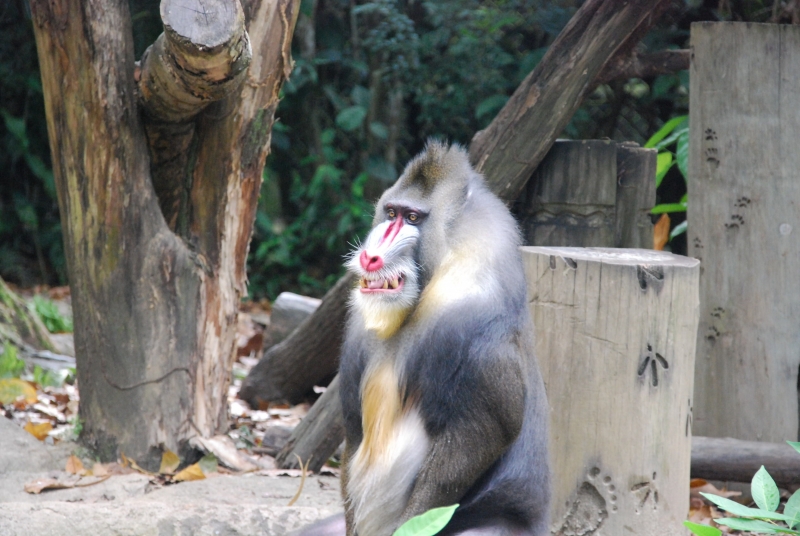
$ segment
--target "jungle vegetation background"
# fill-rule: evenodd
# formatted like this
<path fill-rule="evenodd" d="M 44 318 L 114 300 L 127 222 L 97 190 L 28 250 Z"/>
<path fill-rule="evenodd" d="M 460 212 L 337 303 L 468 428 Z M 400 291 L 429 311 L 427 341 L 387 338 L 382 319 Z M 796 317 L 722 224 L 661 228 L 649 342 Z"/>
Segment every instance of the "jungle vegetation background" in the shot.
<path fill-rule="evenodd" d="M 574 0 L 303 0 L 293 42 L 294 70 L 284 89 L 273 132 L 249 257 L 250 297 L 272 299 L 287 290 L 319 297 L 343 273 L 342 262 L 352 242 L 369 228 L 374 199 L 396 179 L 405 162 L 422 148 L 427 138 L 434 136 L 467 145 L 474 134 L 489 123 L 524 77 L 532 70 L 581 2 Z M 27 0 L 0 1 L 0 277 L 20 286 L 67 284 L 57 200 L 51 167 L 37 57 Z M 688 112 L 688 71 L 646 79 L 617 80 L 596 88 L 561 136 L 576 139 L 609 139 L 642 143 L 668 119 Z M 772 0 L 677 0 L 641 44 L 649 51 L 688 47 L 690 23 L 697 20 L 735 20 L 788 23 L 798 16 L 784 2 Z M 157 0 L 130 0 L 137 59 L 162 30 Z M 686 191 L 683 177 L 674 167 L 658 189 L 658 203 L 677 202 Z M 686 252 L 682 236 L 672 242 L 673 252 Z M 684 215 L 673 215 L 673 227 L 681 222 Z"/>

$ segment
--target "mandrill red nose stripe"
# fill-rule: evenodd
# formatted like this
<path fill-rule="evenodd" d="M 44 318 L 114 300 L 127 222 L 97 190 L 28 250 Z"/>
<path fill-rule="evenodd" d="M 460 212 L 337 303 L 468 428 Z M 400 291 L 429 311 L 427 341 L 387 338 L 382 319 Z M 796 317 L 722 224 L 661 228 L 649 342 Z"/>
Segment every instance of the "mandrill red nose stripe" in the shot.
<path fill-rule="evenodd" d="M 390 225 L 385 232 L 384 236 L 382 238 L 379 243 L 381 246 L 385 241 L 392 242 L 399 232 L 403 224 L 403 221 L 401 217 L 397 217 Z"/>
<path fill-rule="evenodd" d="M 383 266 L 383 261 L 381 257 L 376 255 L 371 256 L 367 255 L 366 251 L 362 251 L 360 258 L 360 262 L 362 267 L 367 271 L 375 271 L 380 270 Z"/>

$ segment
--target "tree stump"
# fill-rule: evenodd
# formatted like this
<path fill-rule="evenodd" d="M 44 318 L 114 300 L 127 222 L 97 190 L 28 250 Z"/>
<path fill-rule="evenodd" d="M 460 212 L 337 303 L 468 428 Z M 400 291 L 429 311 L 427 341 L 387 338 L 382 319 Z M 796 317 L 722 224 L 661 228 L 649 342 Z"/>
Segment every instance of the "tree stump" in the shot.
<path fill-rule="evenodd" d="M 537 246 L 624 247 L 631 248 L 651 248 L 653 243 L 653 227 L 649 214 L 655 202 L 656 150 L 639 148 L 636 144 L 618 144 L 612 141 L 590 140 L 557 140 L 532 177 L 521 198 L 519 211 L 520 224 L 526 244 Z"/>
<path fill-rule="evenodd" d="M 687 512 L 690 468 L 693 375 L 698 311 L 698 260 L 665 253 L 645 250 L 522 247 L 530 304 L 536 331 L 536 350 L 551 410 L 550 440 L 553 481 L 552 531 L 553 535 L 592 534 L 625 534 L 672 535 L 685 533 L 682 524 Z"/>
<path fill-rule="evenodd" d="M 695 430 L 700 435 L 775 442 L 798 439 L 797 381 L 800 358 L 797 319 L 800 315 L 800 278 L 796 275 L 800 259 L 800 183 L 796 178 L 800 162 L 796 141 L 800 131 L 800 112 L 796 97 L 800 91 L 800 27 L 736 23 L 694 23 L 691 32 L 692 47 L 688 229 L 689 255 L 702 260 L 700 283 L 700 319 L 697 347 Z"/>

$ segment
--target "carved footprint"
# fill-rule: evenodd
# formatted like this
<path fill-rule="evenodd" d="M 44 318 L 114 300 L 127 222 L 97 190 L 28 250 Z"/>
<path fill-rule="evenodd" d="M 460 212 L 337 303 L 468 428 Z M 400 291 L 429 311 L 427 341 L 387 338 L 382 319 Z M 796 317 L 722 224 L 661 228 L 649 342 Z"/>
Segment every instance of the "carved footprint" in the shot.
<path fill-rule="evenodd" d="M 572 499 L 567 502 L 568 509 L 559 529 L 553 532 L 553 536 L 566 536 L 594 534 L 604 523 L 608 516 L 617 512 L 617 489 L 611 477 L 607 475 L 601 476 L 602 472 L 599 467 L 594 467 L 587 473 L 586 478 L 574 494 Z"/>

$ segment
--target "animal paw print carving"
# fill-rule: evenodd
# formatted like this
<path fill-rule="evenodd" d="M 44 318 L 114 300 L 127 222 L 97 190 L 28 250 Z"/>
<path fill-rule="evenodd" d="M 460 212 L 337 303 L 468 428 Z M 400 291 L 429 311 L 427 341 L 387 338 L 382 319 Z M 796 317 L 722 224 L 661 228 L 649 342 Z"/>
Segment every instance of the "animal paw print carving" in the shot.
<path fill-rule="evenodd" d="M 715 167 L 718 167 L 720 163 L 718 156 L 718 149 L 714 147 L 710 147 L 705 150 L 706 161 L 711 164 Z"/>
<path fill-rule="evenodd" d="M 652 345 L 648 343 L 647 346 L 647 351 L 640 364 L 637 372 L 638 376 L 643 377 L 649 368 L 652 374 L 651 382 L 654 387 L 658 386 L 658 366 L 660 365 L 665 371 L 670 367 L 666 359 L 660 354 L 653 351 Z"/>
<path fill-rule="evenodd" d="M 696 249 L 704 249 L 704 246 L 701 239 L 699 237 L 695 237 L 693 241 L 693 244 Z"/>
<path fill-rule="evenodd" d="M 751 201 L 750 198 L 746 197 L 747 196 L 743 196 L 738 198 L 734 204 L 735 207 L 744 208 L 750 205 Z"/>
<path fill-rule="evenodd" d="M 725 312 L 725 309 L 721 307 L 715 307 L 710 313 L 712 317 L 719 319 L 721 319 Z"/>
<path fill-rule="evenodd" d="M 604 499 L 606 503 L 610 506 L 609 510 L 613 513 L 618 512 L 617 499 L 617 488 L 611 476 L 606 474 L 601 477 L 602 470 L 597 467 L 593 467 L 587 474 L 587 483 L 590 483 L 599 493 Z"/>
<path fill-rule="evenodd" d="M 688 399 L 687 402 L 688 407 L 686 420 L 685 435 L 687 438 L 691 434 L 693 421 L 693 407 L 691 399 Z"/>
<path fill-rule="evenodd" d="M 706 338 L 709 342 L 714 343 L 716 340 L 721 334 L 717 328 L 713 326 L 709 326 L 707 330 Z"/>
<path fill-rule="evenodd" d="M 655 484 L 656 473 L 653 473 L 653 481 L 644 481 L 633 485 L 630 490 L 636 499 L 636 505 L 635 510 L 637 514 L 641 513 L 647 506 L 648 502 L 652 503 L 652 509 L 655 510 L 658 508 L 659 497 L 656 485 Z"/>
<path fill-rule="evenodd" d="M 705 139 L 706 140 L 716 141 L 718 139 L 717 134 L 713 129 L 707 128 L 704 133 Z"/>
<path fill-rule="evenodd" d="M 741 215 L 737 214 L 733 214 L 731 217 L 731 222 L 727 223 L 724 225 L 726 229 L 738 229 L 745 224 L 745 220 Z"/>

